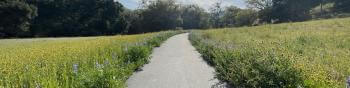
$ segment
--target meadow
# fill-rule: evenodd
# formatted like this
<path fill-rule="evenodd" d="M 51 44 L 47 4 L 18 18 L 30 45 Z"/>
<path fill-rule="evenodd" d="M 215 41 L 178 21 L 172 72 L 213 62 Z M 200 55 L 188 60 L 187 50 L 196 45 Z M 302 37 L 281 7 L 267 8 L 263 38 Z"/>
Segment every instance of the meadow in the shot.
<path fill-rule="evenodd" d="M 346 85 L 346 80 L 350 75 L 350 18 L 336 18 L 336 19 L 320 20 L 303 22 L 274 24 L 269 24 L 251 27 L 230 28 L 207 30 L 200 30 L 192 31 L 190 38 L 192 43 L 202 55 L 207 62 L 216 68 L 218 78 L 237 88 L 253 88 L 257 87 L 268 88 L 294 88 L 298 87 L 313 88 L 344 88 Z"/>
<path fill-rule="evenodd" d="M 177 31 L 168 31 L 164 32 L 151 33 L 135 35 L 124 35 L 108 36 L 94 37 L 60 38 L 25 39 L 8 39 L 0 40 L 0 88 L 73 88 L 71 87 L 78 88 L 122 88 L 126 86 L 125 82 L 134 71 L 146 63 L 147 63 L 153 48 L 160 45 L 161 42 L 174 35 L 180 33 Z"/>

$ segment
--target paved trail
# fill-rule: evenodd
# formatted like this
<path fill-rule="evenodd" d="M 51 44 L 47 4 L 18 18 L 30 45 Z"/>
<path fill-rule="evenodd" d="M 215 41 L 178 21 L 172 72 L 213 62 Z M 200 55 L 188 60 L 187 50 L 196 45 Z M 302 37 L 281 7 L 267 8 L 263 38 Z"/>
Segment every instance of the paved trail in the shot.
<path fill-rule="evenodd" d="M 214 78 L 214 74 L 215 70 L 206 63 L 200 56 L 200 55 L 191 44 L 188 38 L 188 33 L 184 34 L 180 34 L 170 38 L 158 48 L 154 50 L 152 55 L 151 62 L 143 67 L 141 71 L 134 73 L 132 77 L 127 80 L 127 84 L 128 88 L 210 88 L 214 86 L 212 85 L 218 84 L 218 80 Z"/>

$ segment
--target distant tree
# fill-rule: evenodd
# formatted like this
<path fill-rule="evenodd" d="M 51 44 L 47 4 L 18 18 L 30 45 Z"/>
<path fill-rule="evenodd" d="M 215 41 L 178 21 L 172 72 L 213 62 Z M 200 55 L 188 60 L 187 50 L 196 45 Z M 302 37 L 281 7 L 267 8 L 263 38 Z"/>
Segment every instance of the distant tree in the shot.
<path fill-rule="evenodd" d="M 249 6 L 259 10 L 259 18 L 263 19 L 265 21 L 278 20 L 279 22 L 298 21 L 302 21 L 306 20 L 311 19 L 310 11 L 313 7 L 317 6 L 319 1 L 311 0 L 247 0 L 247 2 L 249 5 Z"/>
<path fill-rule="evenodd" d="M 258 15 L 256 10 L 252 9 L 242 9 L 234 6 L 230 6 L 225 8 L 223 18 L 222 16 L 224 26 L 227 27 L 233 27 L 246 26 L 250 26 L 255 22 L 253 21 L 257 20 L 257 15 Z"/>
<path fill-rule="evenodd" d="M 185 5 L 187 6 L 183 6 L 182 11 L 181 17 L 182 17 L 183 22 L 182 27 L 185 29 L 192 29 L 207 28 L 209 24 L 208 23 L 208 19 L 207 14 L 204 9 L 203 9 L 196 5 Z"/>
<path fill-rule="evenodd" d="M 140 2 L 139 7 L 140 9 L 145 8 L 148 6 L 151 1 L 149 0 L 142 0 L 140 1 L 141 3 Z"/>
<path fill-rule="evenodd" d="M 133 34 L 138 33 L 147 32 L 143 29 L 142 24 L 142 14 L 141 14 L 143 10 L 139 9 L 135 10 L 127 10 L 129 9 L 125 10 L 122 14 L 123 18 L 125 18 L 127 24 L 125 28 L 126 28 L 125 31 L 125 33 Z"/>
<path fill-rule="evenodd" d="M 225 8 L 223 18 L 222 17 L 225 26 L 230 27 L 232 27 L 237 26 L 237 24 L 236 26 L 237 22 L 236 18 L 238 14 L 242 9 L 239 8 L 234 6 L 229 6 L 231 7 L 227 7 Z"/>
<path fill-rule="evenodd" d="M 335 9 L 334 7 L 334 3 L 332 2 L 328 2 L 324 1 L 323 3 L 319 3 L 321 4 L 315 7 L 310 10 L 310 15 L 311 15 L 313 19 L 324 18 L 330 18 L 336 15 L 338 12 L 333 9 Z"/>
<path fill-rule="evenodd" d="M 216 2 L 213 7 L 210 8 L 211 15 L 210 16 L 210 21 L 212 25 L 211 26 L 215 28 L 223 27 L 224 25 L 221 18 L 222 18 L 222 17 L 224 13 L 222 6 L 222 2 Z"/>
<path fill-rule="evenodd" d="M 211 27 L 210 20 L 210 14 L 207 12 L 203 12 L 201 17 L 200 26 L 201 29 L 206 29 Z"/>
<path fill-rule="evenodd" d="M 79 36 L 100 35 L 110 35 L 120 33 L 125 29 L 125 21 L 120 15 L 124 8 L 120 3 L 113 0 L 27 0 L 27 2 L 32 4 L 38 7 L 38 17 L 33 21 L 33 25 L 31 29 L 33 35 L 40 36 Z"/>
<path fill-rule="evenodd" d="M 174 0 L 155 0 L 150 3 L 141 14 L 142 16 L 142 26 L 144 30 L 144 32 L 151 32 L 163 30 L 174 29 L 177 27 L 182 25 L 182 23 L 180 7 L 178 4 L 176 4 Z"/>
<path fill-rule="evenodd" d="M 30 36 L 26 33 L 29 32 L 30 20 L 32 20 L 36 15 L 37 17 L 37 11 L 36 7 L 33 6 L 28 4 L 23 1 L 17 0 L 4 0 L 0 1 L 0 37 L 19 37 Z"/>
<path fill-rule="evenodd" d="M 350 11 L 350 0 L 335 0 L 335 9 L 334 10 L 338 12 L 344 12 L 349 13 Z"/>
<path fill-rule="evenodd" d="M 258 15 L 256 10 L 250 9 L 244 9 L 240 10 L 237 14 L 235 18 L 235 23 L 236 21 L 235 25 L 238 26 L 252 26 L 257 19 L 258 21 Z"/>
<path fill-rule="evenodd" d="M 248 7 L 253 8 L 259 10 L 265 10 L 271 8 L 273 5 L 273 0 L 246 0 L 246 2 L 248 5 Z"/>

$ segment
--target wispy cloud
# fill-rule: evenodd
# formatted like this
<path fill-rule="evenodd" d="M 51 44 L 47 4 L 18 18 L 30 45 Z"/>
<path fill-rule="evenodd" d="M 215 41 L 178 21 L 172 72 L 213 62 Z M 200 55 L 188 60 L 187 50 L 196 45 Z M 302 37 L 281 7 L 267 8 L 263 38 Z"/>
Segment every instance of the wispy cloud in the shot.
<path fill-rule="evenodd" d="M 244 0 L 177 0 L 178 3 L 185 4 L 196 4 L 201 7 L 207 9 L 211 8 L 216 2 L 222 2 L 222 5 L 225 6 L 229 6 L 233 5 L 241 8 L 246 8 L 246 4 L 245 4 Z M 126 7 L 132 9 L 136 9 L 138 6 L 141 0 L 118 0 Z"/>

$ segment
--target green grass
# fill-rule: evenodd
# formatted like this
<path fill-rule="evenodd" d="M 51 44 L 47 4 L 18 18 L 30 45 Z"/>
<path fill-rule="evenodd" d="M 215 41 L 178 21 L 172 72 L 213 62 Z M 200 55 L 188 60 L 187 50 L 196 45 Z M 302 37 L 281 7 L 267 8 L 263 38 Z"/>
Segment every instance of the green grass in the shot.
<path fill-rule="evenodd" d="M 134 70 L 147 63 L 153 47 L 159 46 L 161 42 L 174 35 L 181 32 L 175 31 L 167 31 L 169 32 L 150 33 L 146 34 L 134 35 L 92 37 L 76 38 L 55 38 L 33 39 L 14 39 L 0 40 L 0 88 L 58 88 L 68 88 L 72 87 L 77 88 L 121 88 L 126 86 L 125 82 L 134 71 Z"/>
<path fill-rule="evenodd" d="M 207 61 L 215 67 L 218 73 L 217 76 L 231 85 L 239 88 L 242 87 L 253 87 L 274 88 L 289 87 L 293 88 L 298 87 L 323 88 L 341 88 L 345 87 L 346 78 L 350 75 L 350 18 L 343 18 L 341 19 L 334 19 L 314 21 L 291 23 L 275 24 L 252 27 L 231 28 L 195 31 L 191 32 L 190 39 L 195 46 Z"/>

